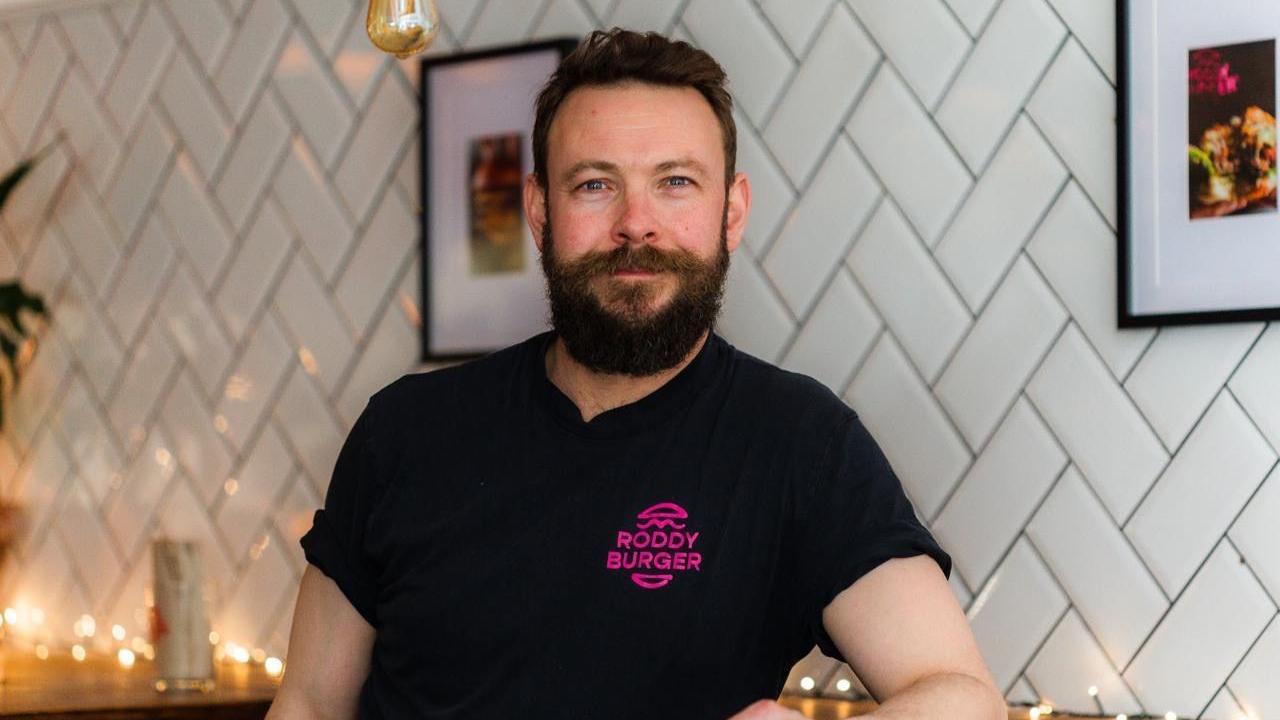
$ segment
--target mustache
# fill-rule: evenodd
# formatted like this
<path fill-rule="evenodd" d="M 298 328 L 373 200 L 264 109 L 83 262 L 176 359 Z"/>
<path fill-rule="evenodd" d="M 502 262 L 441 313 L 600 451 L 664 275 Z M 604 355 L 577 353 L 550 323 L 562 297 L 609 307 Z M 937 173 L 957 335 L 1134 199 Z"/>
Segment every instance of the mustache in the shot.
<path fill-rule="evenodd" d="M 592 251 L 566 263 L 571 274 L 582 276 L 594 276 L 602 274 L 611 274 L 622 269 L 628 269 L 654 273 L 665 272 L 680 274 L 689 274 L 698 272 L 706 266 L 707 262 L 688 250 L 681 248 L 673 250 L 660 250 L 650 245 L 624 245 L 609 251 Z"/>

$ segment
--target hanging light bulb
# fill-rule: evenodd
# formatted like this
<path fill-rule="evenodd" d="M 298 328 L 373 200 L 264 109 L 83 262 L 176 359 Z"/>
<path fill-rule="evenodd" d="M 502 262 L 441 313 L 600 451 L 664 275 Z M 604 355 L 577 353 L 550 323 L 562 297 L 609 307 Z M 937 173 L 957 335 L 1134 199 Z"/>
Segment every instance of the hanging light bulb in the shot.
<path fill-rule="evenodd" d="M 439 30 L 439 17 L 435 0 L 370 0 L 366 26 L 368 35 L 375 46 L 402 59 L 424 50 L 431 44 Z"/>

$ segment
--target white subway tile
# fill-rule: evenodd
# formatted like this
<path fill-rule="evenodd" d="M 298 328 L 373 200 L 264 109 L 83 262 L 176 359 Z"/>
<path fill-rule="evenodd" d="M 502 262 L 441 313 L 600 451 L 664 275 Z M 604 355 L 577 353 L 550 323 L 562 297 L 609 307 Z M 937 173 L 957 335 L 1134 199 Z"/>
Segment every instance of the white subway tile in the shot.
<path fill-rule="evenodd" d="M 1239 551 L 1243 554 L 1262 583 L 1274 597 L 1280 597 L 1280 543 L 1276 542 L 1276 519 L 1280 517 L 1280 466 L 1276 466 L 1253 496 L 1230 528 L 1228 535 Z"/>
<path fill-rule="evenodd" d="M 888 333 L 882 335 L 845 394 L 845 399 L 858 414 L 881 448 L 898 476 L 920 517 L 928 519 L 936 515 L 943 500 L 969 465 L 972 457 L 927 388 L 912 369 L 906 357 Z"/>
<path fill-rule="evenodd" d="M 763 268 L 776 285 L 781 295 L 796 316 L 806 316 L 824 283 L 838 265 L 858 229 L 865 221 L 879 195 L 879 189 L 868 169 L 846 140 L 840 139 L 836 143 L 815 177 L 812 187 L 787 217 L 777 239 L 762 262 Z"/>
<path fill-rule="evenodd" d="M 932 248 L 973 182 L 968 172 L 924 109 L 920 106 L 894 70 L 888 64 L 883 64 L 858 104 L 846 128 L 891 195 L 901 204 L 904 212 Z"/>
<path fill-rule="evenodd" d="M 237 122 L 242 122 L 262 87 L 262 81 L 273 66 L 284 34 L 287 30 L 289 19 L 279 0 L 254 0 L 247 15 L 237 24 L 235 31 L 221 56 L 221 60 L 212 80 Z"/>
<path fill-rule="evenodd" d="M 781 363 L 782 367 L 815 377 L 836 393 L 840 393 L 857 365 L 866 355 L 882 325 L 881 321 L 851 278 L 846 272 L 838 271 L 827 290 L 817 304 Z"/>
<path fill-rule="evenodd" d="M 264 531 L 264 524 L 273 512 L 277 498 L 293 472 L 293 459 L 274 426 L 269 423 L 262 428 L 251 448 L 246 448 L 246 455 L 243 463 L 233 468 L 223 487 L 221 502 L 217 504 L 216 523 L 233 558 L 242 558 L 248 553 L 251 544 L 259 539 Z"/>
<path fill-rule="evenodd" d="M 186 154 L 180 154 L 160 192 L 158 200 L 172 237 L 198 275 L 205 289 L 213 286 L 230 254 L 235 232 L 216 208 L 195 168 Z"/>
<path fill-rule="evenodd" d="M 1280 323 L 1273 322 L 1258 340 L 1229 381 L 1228 386 L 1241 405 L 1276 450 L 1280 448 L 1280 372 L 1276 372 L 1280 365 Z"/>
<path fill-rule="evenodd" d="M 271 312 L 266 312 L 249 338 L 243 353 L 226 382 L 222 392 L 216 403 L 217 415 L 225 420 L 225 430 L 222 434 L 241 452 L 254 441 L 259 424 L 270 409 L 269 403 L 275 398 L 277 390 L 288 368 L 297 358 Z"/>
<path fill-rule="evenodd" d="M 1018 541 L 975 600 L 968 613 L 970 623 L 982 654 L 999 688 L 1006 691 L 1017 680 L 1022 669 L 1033 656 L 1041 641 L 1059 621 L 1069 601 L 1025 539 Z"/>
<path fill-rule="evenodd" d="M 333 79 L 298 33 L 294 33 L 287 41 L 274 72 L 273 80 L 298 127 L 327 167 L 331 165 L 352 122 L 352 113 Z"/>
<path fill-rule="evenodd" d="M 935 387 L 935 393 L 973 449 L 983 445 L 1041 360 L 1067 319 L 1067 313 L 1027 260 L 1020 258 L 952 358 Z"/>
<path fill-rule="evenodd" d="M 271 96 L 264 96 L 247 122 L 231 150 L 216 185 L 216 197 L 224 209 L 236 232 L 242 231 L 261 199 L 281 156 L 289 142 L 290 132 L 285 118 Z"/>
<path fill-rule="evenodd" d="M 879 206 L 848 255 L 847 262 L 855 276 L 928 383 L 937 378 L 948 358 L 967 332 L 972 322 L 969 312 L 894 203 L 886 198 Z"/>
<path fill-rule="evenodd" d="M 1260 323 L 1238 324 L 1163 327 L 1123 385 L 1169 450 L 1178 447 L 1265 327 Z"/>
<path fill-rule="evenodd" d="M 718 0 L 691 0 L 682 13 L 682 23 L 695 40 L 697 45 L 711 54 L 726 70 L 734 99 L 758 127 L 762 124 L 768 111 L 784 88 L 793 64 L 781 42 L 777 40 L 753 3 L 725 3 Z"/>
<path fill-rule="evenodd" d="M 1194 717 L 1209 702 L 1276 612 L 1276 608 L 1227 542 L 1220 542 L 1124 673 L 1124 677 L 1148 712 L 1158 713 L 1173 712 L 1182 717 Z"/>
<path fill-rule="evenodd" d="M 1026 401 L 1020 398 L 930 527 L 931 531 L 952 556 L 955 567 L 971 587 L 981 586 L 1016 539 L 1042 499 L 1067 462 L 1066 455 Z"/>
<path fill-rule="evenodd" d="M 230 141 L 230 129 L 217 100 L 213 96 L 206 79 L 183 52 L 178 52 L 159 85 L 157 96 L 183 144 L 186 153 L 195 160 L 202 178 L 211 179 Z"/>
<path fill-rule="evenodd" d="M 936 113 L 939 125 L 952 141 L 970 168 L 976 172 L 984 167 L 1053 56 L 1066 31 L 1054 12 L 1041 0 L 1005 0 L 998 8 L 947 93 Z"/>
<path fill-rule="evenodd" d="M 661 33 L 668 32 L 683 4 L 682 0 L 619 0 L 613 6 L 607 24 L 640 31 L 652 30 Z M 796 8 L 800 14 L 806 11 L 802 8 Z"/>
<path fill-rule="evenodd" d="M 1277 670 L 1280 666 L 1280 622 L 1274 617 L 1268 627 L 1229 678 L 1227 685 L 1232 693 L 1239 701 L 1248 717 L 1255 718 L 1265 718 L 1280 715 L 1280 685 L 1276 681 Z"/>
<path fill-rule="evenodd" d="M 1155 332 L 1149 328 L 1117 330 L 1117 312 L 1116 239 L 1075 182 L 1069 182 L 1028 244 L 1027 251 L 1067 307 L 1076 323 L 1084 331 L 1115 377 L 1123 379 L 1130 371 Z"/>
<path fill-rule="evenodd" d="M 294 351 L 300 359 L 302 370 L 314 376 L 329 393 L 333 391 L 354 350 L 354 340 L 331 296 L 314 274 L 308 263 L 300 255 L 296 255 L 286 269 L 276 293 L 274 301 L 293 340 Z"/>
<path fill-rule="evenodd" d="M 850 6 L 925 107 L 933 109 L 970 50 L 972 43 L 968 35 L 953 13 L 939 0 L 915 0 L 906 13 L 900 4 L 878 0 L 850 0 Z"/>
<path fill-rule="evenodd" d="M 1063 333 L 1026 388 L 1026 392 L 1065 447 L 1072 459 L 1096 490 L 1118 523 L 1127 518 L 1166 463 L 1168 456 L 1154 434 L 1119 386 L 1115 385 L 1106 369 L 1073 323 Z"/>
<path fill-rule="evenodd" d="M 174 44 L 172 33 L 162 17 L 158 4 L 145 5 L 138 3 L 138 9 L 146 8 L 141 23 L 125 45 L 119 62 L 104 96 L 105 103 L 120 130 L 127 134 L 135 127 L 144 111 L 148 108 L 150 98 L 167 64 L 165 60 L 170 54 Z"/>
<path fill-rule="evenodd" d="M 241 337 L 263 310 L 272 290 L 278 282 L 281 270 L 295 247 L 291 230 L 285 225 L 274 202 L 265 202 L 232 260 L 217 291 L 214 301 L 232 336 Z"/>
<path fill-rule="evenodd" d="M 1227 392 L 1218 396 L 1161 477 L 1125 526 L 1125 531 L 1170 598 L 1177 594 L 1225 531 L 1276 461 L 1276 455 Z"/>
<path fill-rule="evenodd" d="M 203 501 L 202 505 L 212 503 L 222 489 L 232 465 L 232 454 L 218 433 L 208 405 L 186 373 L 181 373 L 174 383 L 161 410 L 165 435 L 173 445 L 168 450 L 178 461 Z"/>
<path fill-rule="evenodd" d="M 1112 228 L 1116 228 L 1116 134 L 1113 129 L 1116 121 L 1115 91 L 1075 39 L 1069 39 L 1060 52 L 1027 104 L 1027 111 L 1043 131 Z"/>
<path fill-rule="evenodd" d="M 794 330 L 793 321 L 786 308 L 752 258 L 740 250 L 731 261 L 725 288 L 725 300 L 716 327 L 725 338 L 744 351 L 774 363 Z"/>
<path fill-rule="evenodd" d="M 843 3 L 838 3 L 826 21 L 810 51 L 780 97 L 778 106 L 763 133 L 763 137 L 795 185 L 802 186 L 820 162 L 859 90 L 865 86 L 879 59 L 879 52 L 859 26 L 855 23 Z"/>
<path fill-rule="evenodd" d="M 1028 667 L 1026 675 L 1039 691 L 1042 700 L 1054 707 L 1072 711 L 1111 714 L 1141 714 L 1141 708 L 1114 667 L 1096 643 L 1078 614 L 1070 609 L 1064 618 L 1049 636 Z M 1090 688 L 1096 689 L 1096 697 L 1089 694 Z"/>

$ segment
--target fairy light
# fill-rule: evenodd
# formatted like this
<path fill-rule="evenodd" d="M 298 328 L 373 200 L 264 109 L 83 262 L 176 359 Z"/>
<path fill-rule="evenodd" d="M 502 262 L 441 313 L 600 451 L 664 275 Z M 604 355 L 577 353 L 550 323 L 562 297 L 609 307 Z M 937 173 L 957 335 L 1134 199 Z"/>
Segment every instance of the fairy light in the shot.
<path fill-rule="evenodd" d="M 219 634 L 215 631 L 211 631 L 208 636 L 209 643 L 213 645 L 217 645 L 220 638 Z"/>
<path fill-rule="evenodd" d="M 1038 707 L 1041 715 L 1050 715 L 1054 712 L 1054 708 L 1050 704 L 1046 703 L 1041 703 Z"/>
<path fill-rule="evenodd" d="M 43 644 L 39 644 L 35 646 L 35 653 L 38 659 L 42 660 L 46 660 L 49 655 L 49 650 L 47 646 Z"/>
<path fill-rule="evenodd" d="M 1097 697 L 1099 691 L 1097 686 L 1089 686 L 1087 693 L 1092 697 Z"/>
<path fill-rule="evenodd" d="M 139 636 L 132 637 L 132 639 L 130 644 L 135 653 L 142 653 L 144 647 L 146 643 L 144 639 Z"/>
<path fill-rule="evenodd" d="M 1168 711 L 1164 716 L 1165 720 L 1177 720 L 1178 717 L 1176 713 L 1172 711 Z"/>
<path fill-rule="evenodd" d="M 264 668 L 268 675 L 272 677 L 278 677 L 282 674 L 284 665 L 283 662 L 278 658 L 273 656 L 271 657 L 267 657 L 264 662 Z"/>
<path fill-rule="evenodd" d="M 264 663 L 267 656 L 265 651 L 261 648 L 256 648 L 251 652 L 251 656 L 254 662 L 259 663 Z"/>
<path fill-rule="evenodd" d="M 73 629 L 77 637 L 84 638 L 93 637 L 96 633 L 96 623 L 93 617 L 87 614 L 83 614 L 73 625 Z"/>
<path fill-rule="evenodd" d="M 812 690 L 815 686 L 815 682 L 813 678 L 808 676 L 803 676 L 800 681 L 800 687 L 805 690 L 808 691 Z"/>
<path fill-rule="evenodd" d="M 136 660 L 135 654 L 129 648 L 121 648 L 117 654 L 118 661 L 121 666 L 126 669 L 132 668 Z"/>
<path fill-rule="evenodd" d="M 111 633 L 112 637 L 117 641 L 123 641 L 126 636 L 126 630 L 121 624 L 115 624 L 112 626 Z"/>
<path fill-rule="evenodd" d="M 16 609 L 12 607 L 6 607 L 3 614 L 6 622 L 11 625 L 17 625 L 18 614 Z"/>
<path fill-rule="evenodd" d="M 851 684 L 849 680 L 845 678 L 841 678 L 837 680 L 836 687 L 839 692 L 847 692 L 851 689 Z"/>
<path fill-rule="evenodd" d="M 1123 714 L 1119 714 L 1116 716 L 1116 720 L 1128 720 L 1127 715 Z"/>
<path fill-rule="evenodd" d="M 86 657 L 86 650 L 81 644 L 74 644 L 71 649 L 71 653 L 74 659 L 78 662 L 83 662 Z"/>
<path fill-rule="evenodd" d="M 1032 707 L 1029 711 L 1029 716 L 1030 720 L 1038 720 L 1041 714 L 1039 707 Z"/>
<path fill-rule="evenodd" d="M 250 661 L 250 654 L 249 650 L 235 643 L 229 642 L 226 645 L 226 654 L 238 663 L 245 664 Z"/>

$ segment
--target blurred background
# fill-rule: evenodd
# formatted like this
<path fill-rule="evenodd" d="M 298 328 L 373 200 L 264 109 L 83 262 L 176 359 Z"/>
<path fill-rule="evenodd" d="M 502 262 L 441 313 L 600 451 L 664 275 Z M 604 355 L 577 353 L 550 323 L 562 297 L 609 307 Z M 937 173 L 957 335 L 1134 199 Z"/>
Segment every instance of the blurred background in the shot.
<path fill-rule="evenodd" d="M 1046 702 L 1076 711 L 1216 717 L 1280 717 L 1280 470 L 1280 328 L 1264 323 L 1116 330 L 1115 4 L 1097 0 L 440 0 L 441 31 L 429 55 L 587 33 L 598 26 L 655 29 L 704 47 L 727 68 L 736 102 L 740 168 L 751 176 L 755 202 L 744 244 L 734 256 L 720 332 L 740 349 L 820 379 L 854 406 L 889 456 L 918 513 L 956 560 L 950 584 L 968 615 L 992 671 L 1011 702 Z M 152 537 L 171 534 L 200 541 L 214 643 L 220 654 L 284 657 L 303 556 L 297 542 L 321 503 L 340 444 L 370 394 L 403 373 L 421 369 L 417 89 L 420 58 L 399 61 L 372 48 L 363 28 L 366 3 L 353 0 L 117 0 L 0 8 L 0 168 L 10 168 L 64 134 L 9 199 L 0 221 L 0 278 L 16 278 L 48 303 L 49 321 L 6 409 L 0 453 L 2 493 L 28 517 L 0 585 L 13 652 L 81 646 L 105 653 L 147 634 Z M 813 654 L 792 673 L 789 690 L 852 698 L 860 688 L 848 669 Z"/>

